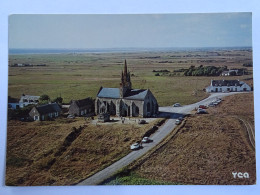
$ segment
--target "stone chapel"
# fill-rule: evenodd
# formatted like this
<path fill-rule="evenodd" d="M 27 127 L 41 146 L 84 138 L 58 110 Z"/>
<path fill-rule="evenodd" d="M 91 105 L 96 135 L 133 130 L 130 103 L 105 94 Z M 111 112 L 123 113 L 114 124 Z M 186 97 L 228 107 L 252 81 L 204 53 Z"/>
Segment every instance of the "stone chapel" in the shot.
<path fill-rule="evenodd" d="M 105 113 L 112 115 L 120 116 L 125 117 L 129 116 L 130 117 L 152 117 L 158 114 L 158 104 L 156 99 L 152 93 L 149 89 L 132 89 L 132 85 L 131 80 L 130 73 L 127 69 L 127 64 L 125 59 L 124 69 L 121 75 L 121 82 L 119 88 L 107 88 L 101 87 L 97 95 L 95 102 L 95 111 L 97 115 Z"/>

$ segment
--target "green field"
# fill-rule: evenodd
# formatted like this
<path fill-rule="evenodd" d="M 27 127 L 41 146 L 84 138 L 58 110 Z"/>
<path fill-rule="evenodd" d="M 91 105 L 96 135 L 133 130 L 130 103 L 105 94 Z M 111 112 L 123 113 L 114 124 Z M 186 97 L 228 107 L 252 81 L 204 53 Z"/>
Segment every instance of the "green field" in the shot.
<path fill-rule="evenodd" d="M 243 68 L 242 63 L 247 63 L 252 61 L 252 52 L 247 50 L 226 50 L 214 51 L 207 52 L 205 51 L 189 52 L 151 52 L 129 53 L 99 53 L 95 54 L 89 53 L 67 54 L 35 54 L 13 55 L 9 55 L 9 66 L 17 63 L 42 64 L 46 64 L 46 66 L 40 67 L 35 66 L 31 67 L 9 67 L 9 96 L 19 98 L 22 94 L 37 95 L 48 94 L 53 99 L 61 95 L 65 103 L 69 103 L 73 99 L 80 99 L 88 97 L 95 98 L 100 87 L 119 87 L 121 73 L 125 59 L 127 60 L 128 66 L 132 76 L 132 86 L 136 89 L 150 89 L 157 99 L 160 106 L 171 105 L 176 102 L 183 104 L 189 104 L 207 97 L 207 94 L 203 92 L 203 89 L 210 84 L 211 79 L 223 79 L 223 77 L 186 77 L 181 73 L 173 73 L 173 71 L 183 68 L 188 68 L 192 65 L 197 66 L 201 65 L 226 66 L 229 68 Z M 168 74 L 156 76 L 153 70 L 165 70 L 170 70 Z M 252 78 L 252 74 L 238 77 L 230 77 L 227 79 L 239 79 Z M 252 73 L 251 66 L 248 71 Z"/>

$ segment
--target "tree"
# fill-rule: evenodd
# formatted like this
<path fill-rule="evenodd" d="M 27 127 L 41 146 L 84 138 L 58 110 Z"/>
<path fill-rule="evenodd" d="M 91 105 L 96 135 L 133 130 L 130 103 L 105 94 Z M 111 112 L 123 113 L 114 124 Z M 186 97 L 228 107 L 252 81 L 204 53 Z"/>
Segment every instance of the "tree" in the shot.
<path fill-rule="evenodd" d="M 59 104 L 62 104 L 63 100 L 63 98 L 62 97 L 58 97 L 54 99 L 53 102 L 55 102 Z"/>
<path fill-rule="evenodd" d="M 49 101 L 50 99 L 50 97 L 48 95 L 44 94 L 40 96 L 39 100 L 42 101 Z"/>

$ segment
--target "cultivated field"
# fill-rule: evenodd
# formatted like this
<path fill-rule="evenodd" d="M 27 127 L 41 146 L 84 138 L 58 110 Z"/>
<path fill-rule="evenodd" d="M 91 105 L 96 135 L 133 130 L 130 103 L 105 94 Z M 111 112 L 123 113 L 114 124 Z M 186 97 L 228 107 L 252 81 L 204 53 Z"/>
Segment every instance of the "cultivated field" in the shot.
<path fill-rule="evenodd" d="M 149 156 L 147 160 L 127 175 L 117 178 L 117 184 L 132 184 L 130 180 L 145 181 L 145 183 L 140 182 L 140 184 L 159 182 L 163 184 L 171 183 L 184 184 L 217 184 L 226 185 L 255 184 L 256 180 L 256 164 L 255 157 L 254 138 L 252 144 L 249 139 L 247 128 L 244 123 L 248 123 L 251 126 L 254 134 L 254 129 L 253 94 L 242 94 L 226 97 L 222 103 L 215 108 L 208 108 L 209 115 L 193 115 L 187 118 L 185 124 L 179 131 L 177 135 L 155 152 Z M 232 172 L 245 172 L 249 173 L 249 178 L 233 178 Z M 115 179 L 109 183 L 115 185 Z M 242 123 L 240 119 L 244 119 Z"/>

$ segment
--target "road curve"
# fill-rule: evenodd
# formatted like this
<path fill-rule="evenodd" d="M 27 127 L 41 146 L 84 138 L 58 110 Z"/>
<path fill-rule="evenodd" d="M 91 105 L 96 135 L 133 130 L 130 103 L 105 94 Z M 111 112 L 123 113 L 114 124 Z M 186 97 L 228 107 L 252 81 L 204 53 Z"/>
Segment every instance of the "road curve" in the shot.
<path fill-rule="evenodd" d="M 77 184 L 78 185 L 96 185 L 100 183 L 114 174 L 119 170 L 124 167 L 128 165 L 146 153 L 146 152 L 154 147 L 164 139 L 168 134 L 172 132 L 176 125 L 175 124 L 175 120 L 179 117 L 183 115 L 188 114 L 196 107 L 200 105 L 207 105 L 218 97 L 221 98 L 225 96 L 227 96 L 239 93 L 240 92 L 232 92 L 228 93 L 213 93 L 207 98 L 199 102 L 190 105 L 186 105 L 181 107 L 174 107 L 170 106 L 166 107 L 159 107 L 160 115 L 159 117 L 169 117 L 169 120 L 162 126 L 150 137 L 154 141 L 148 144 L 143 144 L 143 148 L 139 150 L 135 151 L 133 151 L 127 155 L 111 165 L 104 169 L 98 172 L 92 176 Z"/>

